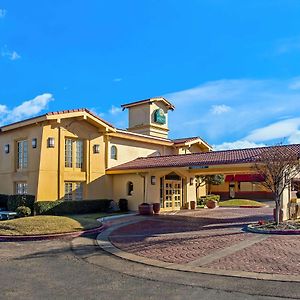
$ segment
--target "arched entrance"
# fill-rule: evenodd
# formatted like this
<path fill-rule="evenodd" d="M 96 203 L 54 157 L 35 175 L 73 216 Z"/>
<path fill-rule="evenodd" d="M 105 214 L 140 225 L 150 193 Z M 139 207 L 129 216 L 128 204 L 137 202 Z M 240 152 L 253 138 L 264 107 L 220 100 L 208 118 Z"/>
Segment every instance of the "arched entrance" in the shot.
<path fill-rule="evenodd" d="M 161 205 L 163 210 L 165 211 L 180 210 L 180 209 L 182 205 L 182 198 L 183 193 L 182 191 L 183 181 L 181 177 L 174 172 L 171 173 L 161 178 Z"/>

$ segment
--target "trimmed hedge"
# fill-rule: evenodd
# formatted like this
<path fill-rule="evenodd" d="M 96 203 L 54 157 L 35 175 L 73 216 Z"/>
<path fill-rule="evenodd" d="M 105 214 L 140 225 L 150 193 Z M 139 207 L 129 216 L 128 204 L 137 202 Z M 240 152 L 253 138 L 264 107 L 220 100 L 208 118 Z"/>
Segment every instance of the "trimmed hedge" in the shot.
<path fill-rule="evenodd" d="M 109 210 L 110 202 L 113 200 L 108 200 L 86 200 L 66 201 L 62 200 L 54 201 L 39 201 L 35 202 L 34 207 L 35 213 L 39 215 L 58 215 L 79 214 L 92 213 L 101 212 L 105 212 Z"/>
<path fill-rule="evenodd" d="M 3 208 L 7 210 L 7 204 L 9 197 L 9 195 L 4 194 L 0 194 L 0 208 Z"/>
<path fill-rule="evenodd" d="M 21 206 L 25 206 L 30 208 L 30 209 L 33 214 L 34 209 L 35 197 L 34 195 L 29 195 L 25 194 L 23 195 L 9 195 L 8 198 L 7 205 L 7 209 L 11 211 L 16 211 L 17 208 Z"/>
<path fill-rule="evenodd" d="M 19 206 L 16 210 L 17 216 L 21 218 L 22 217 L 27 217 L 31 215 L 32 213 L 30 208 L 25 206 Z"/>
<path fill-rule="evenodd" d="M 217 195 L 212 194 L 204 196 L 203 196 L 198 199 L 197 200 L 197 205 L 205 205 L 207 201 L 212 200 L 219 202 L 220 200 L 220 195 Z"/>

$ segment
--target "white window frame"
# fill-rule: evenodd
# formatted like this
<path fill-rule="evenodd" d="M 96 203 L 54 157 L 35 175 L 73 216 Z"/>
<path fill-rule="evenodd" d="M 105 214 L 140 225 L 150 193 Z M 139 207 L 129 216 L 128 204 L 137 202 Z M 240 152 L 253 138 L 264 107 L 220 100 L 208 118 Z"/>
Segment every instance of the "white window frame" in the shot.
<path fill-rule="evenodd" d="M 111 154 L 110 152 L 111 156 L 111 159 L 116 160 L 117 160 L 118 154 L 117 156 L 118 152 L 117 147 L 114 145 L 112 145 L 111 148 Z"/>
<path fill-rule="evenodd" d="M 72 168 L 73 164 L 73 140 L 68 138 L 66 138 L 65 141 L 65 167 L 70 168 Z"/>
<path fill-rule="evenodd" d="M 23 169 L 27 169 L 28 165 L 28 141 L 26 140 L 19 140 L 21 141 L 17 141 L 17 169 L 21 170 Z"/>
<path fill-rule="evenodd" d="M 64 200 L 68 201 L 77 200 L 83 200 L 83 182 L 72 182 L 68 181 L 67 183 L 66 181 L 64 185 L 65 189 L 65 193 Z"/>
<path fill-rule="evenodd" d="M 16 182 L 15 184 L 15 188 L 16 194 L 21 195 L 28 194 L 28 186 L 27 182 Z"/>
<path fill-rule="evenodd" d="M 83 166 L 83 140 L 75 140 L 76 154 L 76 168 L 82 168 Z"/>

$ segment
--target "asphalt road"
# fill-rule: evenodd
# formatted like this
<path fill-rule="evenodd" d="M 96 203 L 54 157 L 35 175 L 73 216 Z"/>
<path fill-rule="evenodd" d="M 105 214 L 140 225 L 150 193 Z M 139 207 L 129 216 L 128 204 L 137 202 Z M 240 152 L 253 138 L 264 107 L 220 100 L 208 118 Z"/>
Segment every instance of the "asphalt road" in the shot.
<path fill-rule="evenodd" d="M 78 238 L 74 240 L 62 240 L 27 242 L 11 243 L 0 243 L 0 284 L 1 288 L 0 299 L 163 299 L 208 299 L 212 300 L 225 299 L 279 299 L 288 298 L 300 299 L 300 283 L 278 282 L 234 278 L 221 276 L 208 275 L 175 271 L 152 267 L 119 259 L 102 251 L 94 245 L 94 239 L 90 238 Z"/>

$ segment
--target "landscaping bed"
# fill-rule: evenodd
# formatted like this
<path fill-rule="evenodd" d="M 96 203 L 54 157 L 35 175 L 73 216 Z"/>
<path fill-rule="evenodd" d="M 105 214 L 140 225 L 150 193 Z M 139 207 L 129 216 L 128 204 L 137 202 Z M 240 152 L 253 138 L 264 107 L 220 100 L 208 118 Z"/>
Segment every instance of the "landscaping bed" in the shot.
<path fill-rule="evenodd" d="M 245 199 L 230 199 L 232 200 L 221 201 L 219 202 L 219 206 L 222 207 L 243 207 L 247 208 L 248 207 L 253 208 L 258 207 L 263 207 L 267 206 L 263 203 L 257 201 Z"/>
<path fill-rule="evenodd" d="M 258 233 L 275 234 L 300 234 L 300 220 L 290 220 L 288 221 L 284 221 L 277 225 L 275 222 L 271 221 L 260 221 L 256 224 L 252 224 L 248 225 L 247 229 L 252 232 Z"/>
<path fill-rule="evenodd" d="M 69 216 L 35 216 L 23 218 L 14 219 L 0 222 L 0 235 L 5 236 L 16 236 L 39 235 L 58 234 L 82 231 L 100 227 L 101 223 L 97 221 L 98 218 L 109 215 L 102 213 L 96 213 L 94 214 L 71 215 Z"/>

